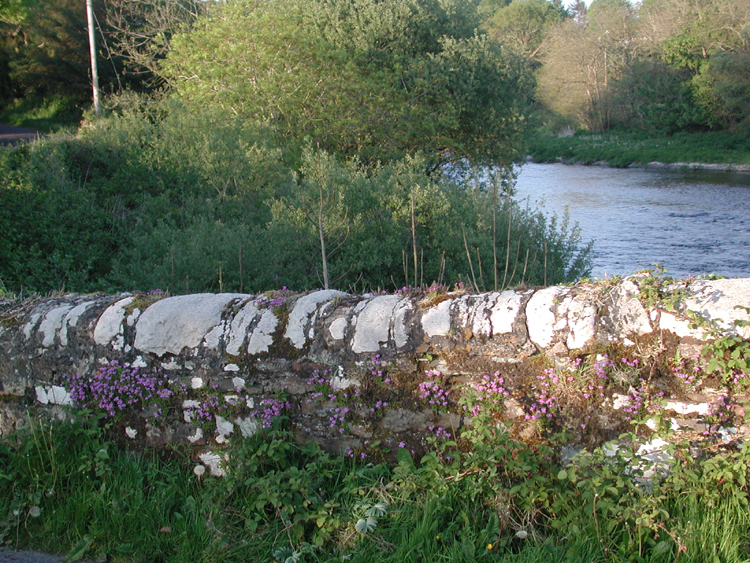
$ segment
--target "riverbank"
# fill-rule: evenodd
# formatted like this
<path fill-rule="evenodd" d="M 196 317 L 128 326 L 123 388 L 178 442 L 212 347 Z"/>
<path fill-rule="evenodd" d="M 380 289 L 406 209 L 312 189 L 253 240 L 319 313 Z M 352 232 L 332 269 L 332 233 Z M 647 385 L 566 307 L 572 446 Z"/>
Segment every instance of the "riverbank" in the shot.
<path fill-rule="evenodd" d="M 636 167 L 653 169 L 722 171 L 750 173 L 750 137 L 726 132 L 682 133 L 667 137 L 647 137 L 640 135 L 619 133 L 595 134 L 589 133 L 563 137 L 538 135 L 531 139 L 528 149 L 531 161 L 538 163 L 561 162 L 593 165 L 598 164 L 621 168 Z"/>

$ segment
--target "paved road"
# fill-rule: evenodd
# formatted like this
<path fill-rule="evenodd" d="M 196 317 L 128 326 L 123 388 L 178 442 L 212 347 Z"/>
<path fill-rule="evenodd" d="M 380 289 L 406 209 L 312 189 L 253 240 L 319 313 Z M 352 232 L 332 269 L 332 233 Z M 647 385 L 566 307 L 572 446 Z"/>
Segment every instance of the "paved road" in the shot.
<path fill-rule="evenodd" d="M 57 556 L 34 551 L 10 551 L 0 547 L 0 563 L 60 563 L 64 560 L 64 556 Z"/>
<path fill-rule="evenodd" d="M 0 145 L 6 145 L 16 143 L 22 141 L 29 141 L 41 136 L 41 134 L 32 130 L 23 128 L 0 124 Z M 4 563 L 2 559 L 0 559 L 0 563 Z"/>

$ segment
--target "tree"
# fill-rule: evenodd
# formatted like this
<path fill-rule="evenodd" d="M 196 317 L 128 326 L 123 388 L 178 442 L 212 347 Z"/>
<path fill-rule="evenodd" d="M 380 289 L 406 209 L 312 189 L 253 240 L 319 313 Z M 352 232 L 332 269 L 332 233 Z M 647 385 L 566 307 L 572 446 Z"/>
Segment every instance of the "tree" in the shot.
<path fill-rule="evenodd" d="M 108 0 L 106 15 L 113 51 L 124 59 L 129 69 L 135 73 L 143 76 L 146 81 L 158 84 L 159 78 L 158 72 L 159 64 L 171 49 L 171 39 L 176 33 L 187 32 L 199 17 L 207 12 L 207 3 L 196 0 Z"/>
<path fill-rule="evenodd" d="M 382 0 L 284 0 L 262 1 L 240 0 L 219 5 L 196 23 L 192 32 L 176 36 L 160 73 L 174 88 L 175 96 L 194 106 L 217 105 L 237 115 L 266 122 L 274 126 L 280 142 L 298 156 L 306 143 L 346 157 L 358 156 L 364 164 L 389 161 L 420 149 L 430 156 L 432 165 L 467 158 L 478 163 L 509 166 L 515 157 L 523 132 L 532 83 L 519 61 L 503 52 L 476 31 L 476 14 L 460 1 Z"/>
<path fill-rule="evenodd" d="M 579 122 L 594 130 L 607 129 L 611 124 L 612 111 L 608 96 L 609 90 L 638 52 L 636 37 L 636 19 L 634 10 L 627 0 L 595 0 L 588 11 L 585 24 L 568 19 L 552 34 L 551 45 L 544 60 L 544 65 L 539 74 L 539 96 L 546 105 L 558 113 L 575 118 Z"/>
<path fill-rule="evenodd" d="M 487 22 L 486 26 L 490 35 L 503 45 L 511 48 L 532 60 L 538 61 L 540 52 L 547 42 L 549 32 L 551 27 L 561 22 L 566 14 L 563 9 L 545 0 L 516 0 L 497 11 Z"/>

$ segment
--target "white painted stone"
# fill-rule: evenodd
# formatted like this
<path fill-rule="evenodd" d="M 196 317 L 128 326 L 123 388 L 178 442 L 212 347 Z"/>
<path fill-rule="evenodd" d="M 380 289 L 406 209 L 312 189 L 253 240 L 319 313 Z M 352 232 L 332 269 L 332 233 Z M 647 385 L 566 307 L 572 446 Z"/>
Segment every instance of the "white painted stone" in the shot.
<path fill-rule="evenodd" d="M 570 331 L 567 340 L 567 346 L 570 350 L 583 348 L 587 344 L 594 339 L 596 332 L 596 304 L 591 302 L 588 295 L 583 294 L 578 296 L 577 298 L 567 299 L 567 309 L 566 313 L 567 323 Z"/>
<path fill-rule="evenodd" d="M 665 410 L 670 410 L 683 415 L 695 414 L 702 415 L 708 415 L 710 406 L 708 403 L 686 403 L 678 401 L 667 401 L 664 407 Z"/>
<path fill-rule="evenodd" d="M 273 343 L 273 334 L 277 327 L 278 323 L 278 318 L 272 310 L 268 309 L 263 312 L 257 325 L 253 331 L 249 339 L 247 351 L 251 355 L 267 352 Z"/>
<path fill-rule="evenodd" d="M 395 295 L 384 295 L 375 297 L 368 302 L 366 307 L 357 315 L 357 324 L 352 341 L 351 348 L 354 353 L 376 352 L 380 350 L 381 344 L 387 343 L 390 338 L 390 326 L 394 310 L 401 298 Z"/>
<path fill-rule="evenodd" d="M 232 378 L 232 383 L 236 390 L 238 391 L 242 390 L 245 386 L 246 382 L 245 379 L 239 377 L 236 377 Z"/>
<path fill-rule="evenodd" d="M 194 443 L 203 438 L 203 430 L 199 427 L 198 427 L 193 435 L 187 437 L 189 438 L 186 439 L 192 443 Z"/>
<path fill-rule="evenodd" d="M 93 335 L 96 344 L 104 346 L 111 344 L 118 337 L 115 347 L 121 347 L 124 343 L 122 336 L 123 324 L 126 314 L 125 310 L 135 297 L 129 296 L 110 305 L 102 314 L 99 318 L 95 327 Z"/>
<path fill-rule="evenodd" d="M 397 348 L 402 348 L 408 343 L 409 337 L 409 333 L 406 321 L 406 316 L 413 308 L 412 300 L 404 298 L 399 301 L 394 310 L 393 317 L 392 335 Z"/>
<path fill-rule="evenodd" d="M 330 325 L 328 330 L 331 336 L 334 340 L 343 340 L 345 336 L 345 331 L 348 326 L 348 322 L 346 318 L 341 317 L 334 320 Z"/>
<path fill-rule="evenodd" d="M 35 328 L 38 321 L 41 316 L 41 313 L 35 313 L 31 315 L 31 316 L 28 322 L 24 325 L 23 332 L 25 339 L 28 340 L 31 336 L 31 335 Z"/>
<path fill-rule="evenodd" d="M 191 388 L 194 389 L 199 389 L 203 387 L 204 386 L 204 382 L 202 378 L 198 377 L 195 377 L 191 378 Z"/>
<path fill-rule="evenodd" d="M 47 312 L 39 325 L 37 330 L 43 334 L 42 346 L 46 348 L 52 347 L 55 342 L 55 337 L 63 326 L 63 322 L 66 315 L 73 307 L 70 303 L 54 308 Z"/>
<path fill-rule="evenodd" d="M 80 317 L 84 314 L 87 309 L 96 303 L 95 301 L 86 301 L 75 306 L 67 313 L 62 326 L 59 337 L 61 346 L 68 346 L 68 327 L 76 327 Z"/>
<path fill-rule="evenodd" d="M 139 319 L 136 326 L 135 349 L 161 356 L 167 353 L 178 354 L 185 348 L 196 349 L 212 329 L 221 323 L 221 314 L 228 303 L 235 299 L 247 296 L 241 294 L 197 294 L 165 298 L 156 302 L 146 309 Z"/>
<path fill-rule="evenodd" d="M 220 477 L 225 475 L 225 471 L 222 466 L 222 457 L 210 451 L 200 454 L 199 457 L 202 463 L 209 468 L 210 472 L 213 476 Z"/>
<path fill-rule="evenodd" d="M 226 322 L 221 322 L 207 332 L 203 339 L 203 344 L 206 349 L 214 350 L 218 350 L 226 329 Z"/>
<path fill-rule="evenodd" d="M 47 391 L 42 385 L 38 385 L 35 387 L 36 397 L 38 402 L 45 405 L 49 404 L 49 400 L 47 395 Z"/>
<path fill-rule="evenodd" d="M 65 388 L 60 386 L 55 386 L 47 387 L 39 385 L 35 387 L 35 390 L 37 401 L 43 404 L 72 405 L 72 398 Z"/>
<path fill-rule="evenodd" d="M 511 290 L 507 290 L 500 293 L 493 293 L 493 300 L 489 318 L 492 329 L 492 335 L 507 334 L 512 332 L 515 321 L 520 311 L 523 295 Z"/>
<path fill-rule="evenodd" d="M 224 418 L 218 415 L 215 415 L 216 429 L 219 436 L 227 437 L 234 432 L 234 426 L 231 422 Z"/>
<path fill-rule="evenodd" d="M 251 298 L 243 306 L 233 318 L 226 336 L 227 346 L 226 350 L 228 355 L 236 356 L 240 354 L 241 348 L 246 339 L 247 333 L 254 320 L 259 313 L 259 310 Z"/>
<path fill-rule="evenodd" d="M 259 426 L 258 422 L 251 417 L 243 418 L 238 417 L 235 422 L 239 428 L 241 433 L 243 437 L 250 437 L 254 435 L 258 430 Z"/>
<path fill-rule="evenodd" d="M 750 338 L 750 326 L 736 328 L 733 324 L 735 320 L 748 321 L 750 318 L 745 310 L 737 307 L 750 307 L 750 279 L 719 279 L 717 280 L 701 280 L 693 282 L 689 287 L 691 294 L 684 304 L 687 309 L 698 313 L 707 320 L 716 321 L 722 328 L 732 331 L 746 339 Z"/>
<path fill-rule="evenodd" d="M 226 372 L 236 372 L 240 369 L 238 365 L 233 363 L 224 366 L 223 370 Z"/>
<path fill-rule="evenodd" d="M 246 400 L 246 403 L 247 407 L 251 409 L 254 408 L 254 399 L 250 397 L 249 396 Z"/>
<path fill-rule="evenodd" d="M 225 395 L 223 398 L 225 402 L 231 405 L 233 405 L 237 403 L 239 399 L 239 395 Z"/>
<path fill-rule="evenodd" d="M 662 311 L 659 320 L 659 327 L 660 329 L 669 331 L 682 338 L 687 337 L 691 337 L 701 340 L 705 334 L 705 331 L 700 328 L 692 329 L 689 325 L 693 322 L 669 312 Z"/>
<path fill-rule="evenodd" d="M 69 393 L 64 387 L 58 386 L 53 385 L 48 391 L 49 402 L 53 404 L 64 405 L 72 405 L 72 399 Z"/>
<path fill-rule="evenodd" d="M 638 286 L 631 280 L 625 280 L 612 289 L 611 293 L 612 305 L 610 308 L 612 319 L 615 325 L 614 330 L 617 334 L 626 335 L 634 334 L 641 335 L 653 332 L 652 331 L 648 313 L 638 297 L 639 291 Z"/>
<path fill-rule="evenodd" d="M 126 427 L 125 430 L 126 436 L 131 439 L 134 439 L 138 433 L 137 429 L 134 429 L 130 427 Z"/>
<path fill-rule="evenodd" d="M 556 321 L 554 312 L 555 302 L 565 288 L 558 286 L 553 286 L 535 292 L 528 302 L 526 307 L 527 325 L 530 339 L 533 343 L 542 348 L 548 348 L 552 342 L 554 337 L 554 326 Z"/>
<path fill-rule="evenodd" d="M 330 383 L 333 390 L 342 390 L 347 389 L 353 386 L 358 386 L 359 384 L 356 380 L 347 378 L 338 375 L 334 375 L 331 379 Z"/>
<path fill-rule="evenodd" d="M 136 322 L 140 316 L 142 312 L 139 308 L 135 308 L 131 313 L 126 319 L 126 324 L 131 327 L 135 325 Z"/>
<path fill-rule="evenodd" d="M 630 398 L 626 395 L 614 393 L 612 397 L 613 404 L 612 407 L 615 410 L 619 410 L 631 404 Z"/>
<path fill-rule="evenodd" d="M 161 365 L 163 369 L 172 370 L 176 370 L 180 369 L 180 367 L 178 363 L 173 359 L 172 359 L 168 362 L 162 362 Z"/>
<path fill-rule="evenodd" d="M 310 319 L 317 311 L 318 306 L 337 297 L 345 297 L 349 294 L 335 290 L 322 290 L 303 296 L 296 301 L 289 315 L 286 332 L 284 336 L 290 340 L 295 347 L 299 349 L 303 348 L 307 341 L 306 337 L 307 329 Z"/>
<path fill-rule="evenodd" d="M 421 324 L 425 335 L 431 338 L 439 336 L 449 336 L 451 329 L 451 323 L 450 312 L 452 300 L 448 299 L 439 303 L 437 306 L 431 307 L 422 314 Z"/>
<path fill-rule="evenodd" d="M 143 368 L 148 367 L 148 363 L 144 360 L 142 356 L 138 355 L 136 358 L 132 363 L 131 366 L 135 368 Z"/>

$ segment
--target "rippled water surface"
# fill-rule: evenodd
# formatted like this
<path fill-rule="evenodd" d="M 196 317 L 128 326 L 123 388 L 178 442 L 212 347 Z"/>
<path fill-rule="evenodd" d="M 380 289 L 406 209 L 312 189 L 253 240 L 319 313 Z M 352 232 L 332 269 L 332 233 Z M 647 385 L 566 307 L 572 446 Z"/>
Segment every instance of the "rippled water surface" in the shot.
<path fill-rule="evenodd" d="M 626 275 L 658 263 L 666 267 L 668 274 L 677 277 L 712 273 L 729 277 L 750 277 L 750 174 L 657 171 L 556 164 L 525 164 L 519 172 L 516 199 L 543 203 L 543 210 L 561 215 L 567 206 L 572 220 L 579 223 L 584 241 L 595 239 L 593 276 Z"/>

